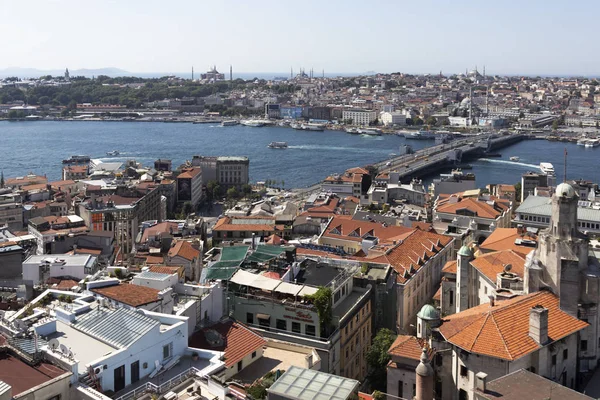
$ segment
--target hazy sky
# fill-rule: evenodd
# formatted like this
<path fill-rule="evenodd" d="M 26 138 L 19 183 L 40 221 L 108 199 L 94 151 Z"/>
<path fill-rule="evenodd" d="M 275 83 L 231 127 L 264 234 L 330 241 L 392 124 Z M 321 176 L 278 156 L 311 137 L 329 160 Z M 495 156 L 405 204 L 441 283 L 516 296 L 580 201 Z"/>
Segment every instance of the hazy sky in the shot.
<path fill-rule="evenodd" d="M 295 1 L 283 0 L 160 0 L 29 0 L 25 2 L 0 0 L 0 68 L 19 67 L 45 69 L 118 67 L 133 72 L 185 72 L 193 66 L 201 72 L 214 63 L 225 72 L 231 63 L 236 72 L 287 72 L 291 67 L 340 72 L 458 72 L 485 65 L 489 74 L 575 74 L 600 75 L 600 48 L 595 20 L 600 13 L 600 0 L 574 2 L 549 0 L 406 1 L 310 0 Z"/>

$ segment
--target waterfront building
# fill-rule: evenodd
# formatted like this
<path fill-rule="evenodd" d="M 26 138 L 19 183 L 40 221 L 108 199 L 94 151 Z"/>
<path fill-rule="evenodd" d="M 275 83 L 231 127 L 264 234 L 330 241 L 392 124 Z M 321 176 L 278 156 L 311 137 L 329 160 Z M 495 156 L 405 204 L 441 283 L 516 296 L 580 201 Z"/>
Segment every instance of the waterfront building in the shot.
<path fill-rule="evenodd" d="M 297 106 L 283 106 L 281 107 L 280 108 L 280 117 L 283 119 L 297 119 L 302 118 L 303 114 L 303 107 Z"/>
<path fill-rule="evenodd" d="M 365 198 L 367 192 L 371 185 L 371 177 L 368 171 L 363 168 L 357 167 L 346 170 L 343 174 L 329 176 L 321 183 L 321 192 L 329 192 L 337 195 L 341 197 L 350 195 L 361 199 Z"/>
<path fill-rule="evenodd" d="M 372 110 L 358 109 L 344 109 L 342 115 L 342 119 L 345 121 L 349 121 L 353 125 L 367 126 L 373 122 L 377 119 L 377 112 Z"/>
<path fill-rule="evenodd" d="M 248 157 L 234 157 L 230 156 L 228 157 L 218 157 L 216 165 L 216 174 L 217 180 L 221 188 L 225 191 L 234 186 L 239 192 L 242 186 L 249 183 L 249 161 Z"/>
<path fill-rule="evenodd" d="M 271 118 L 275 119 L 280 118 L 280 105 L 278 104 L 267 103 L 266 105 L 265 103 L 265 118 Z"/>
<path fill-rule="evenodd" d="M 428 196 L 425 191 L 425 187 L 420 180 L 413 179 L 409 184 L 400 184 L 396 178 L 396 183 L 387 183 L 390 179 L 385 179 L 386 176 L 395 175 L 399 173 L 393 173 L 379 174 L 376 178 L 375 183 L 371 185 L 367 193 L 368 197 L 368 203 L 380 205 L 389 204 L 396 200 L 404 200 L 409 204 L 413 204 L 422 207 L 425 205 Z"/>
<path fill-rule="evenodd" d="M 194 155 L 192 159 L 192 166 L 196 167 L 200 167 L 202 171 L 202 176 L 204 184 L 206 184 L 211 181 L 217 181 L 217 157 L 209 156 L 204 156 Z"/>
<path fill-rule="evenodd" d="M 388 112 L 381 112 L 380 115 L 379 120 L 383 125 L 388 126 L 406 126 L 406 115 L 401 112 L 396 112 L 390 111 Z"/>
<path fill-rule="evenodd" d="M 189 202 L 195 207 L 200 201 L 203 194 L 202 188 L 203 184 L 203 180 L 202 169 L 199 167 L 195 167 L 191 168 L 184 168 L 177 177 L 177 199 L 178 203 Z"/>

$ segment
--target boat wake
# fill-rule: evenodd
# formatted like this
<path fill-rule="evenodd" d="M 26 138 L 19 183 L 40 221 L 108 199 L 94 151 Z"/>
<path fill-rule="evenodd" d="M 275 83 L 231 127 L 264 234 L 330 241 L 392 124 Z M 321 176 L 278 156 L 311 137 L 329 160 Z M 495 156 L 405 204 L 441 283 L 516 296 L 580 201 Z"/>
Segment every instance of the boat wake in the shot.
<path fill-rule="evenodd" d="M 330 150 L 334 151 L 355 152 L 359 152 L 380 153 L 389 151 L 389 149 L 369 149 L 348 147 L 336 146 L 330 146 L 308 145 L 289 145 L 288 149 L 313 150 Z"/>
<path fill-rule="evenodd" d="M 480 161 L 490 162 L 491 163 L 506 164 L 511 165 L 520 166 L 528 168 L 532 168 L 538 170 L 540 169 L 539 165 L 530 164 L 506 160 L 491 159 L 485 158 L 481 158 Z"/>

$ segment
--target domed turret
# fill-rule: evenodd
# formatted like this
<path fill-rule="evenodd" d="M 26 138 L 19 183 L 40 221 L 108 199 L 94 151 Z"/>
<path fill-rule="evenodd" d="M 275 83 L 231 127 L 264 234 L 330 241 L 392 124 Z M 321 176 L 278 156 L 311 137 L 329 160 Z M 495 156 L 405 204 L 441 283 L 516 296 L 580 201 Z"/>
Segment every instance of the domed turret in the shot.
<path fill-rule="evenodd" d="M 576 192 L 572 186 L 567 183 L 562 183 L 557 186 L 555 193 L 556 196 L 559 197 L 573 198 L 573 197 L 577 196 Z"/>
<path fill-rule="evenodd" d="M 460 248 L 460 249 L 458 253 L 459 256 L 470 257 L 474 256 L 472 251 L 468 246 L 464 245 Z"/>
<path fill-rule="evenodd" d="M 430 321 L 437 320 L 440 318 L 438 310 L 430 304 L 425 304 L 421 309 L 417 315 L 420 318 L 426 321 Z"/>

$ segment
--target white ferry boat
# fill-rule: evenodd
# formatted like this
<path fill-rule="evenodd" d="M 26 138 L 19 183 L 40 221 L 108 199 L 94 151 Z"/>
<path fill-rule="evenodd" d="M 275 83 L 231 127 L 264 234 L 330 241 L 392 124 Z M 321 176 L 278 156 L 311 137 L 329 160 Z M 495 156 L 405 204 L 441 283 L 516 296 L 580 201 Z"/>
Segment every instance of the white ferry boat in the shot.
<path fill-rule="evenodd" d="M 113 151 L 106 152 L 106 155 L 109 156 L 119 156 L 120 154 L 121 153 L 117 150 L 113 150 Z"/>
<path fill-rule="evenodd" d="M 429 131 L 424 131 L 422 130 L 417 132 L 405 133 L 405 135 L 404 135 L 406 139 L 419 140 L 433 140 L 435 139 L 435 135 L 433 132 Z"/>
<path fill-rule="evenodd" d="M 255 120 L 252 119 L 248 120 L 242 120 L 240 123 L 245 126 L 254 127 L 262 127 L 266 124 L 264 122 L 260 120 Z"/>
<path fill-rule="evenodd" d="M 239 124 L 240 123 L 236 120 L 225 120 L 221 122 L 221 126 L 234 126 Z"/>
<path fill-rule="evenodd" d="M 543 162 L 541 162 L 539 168 L 540 166 L 540 170 L 547 175 L 555 175 L 555 171 L 553 166 L 551 163 Z"/>
<path fill-rule="evenodd" d="M 288 146 L 287 142 L 271 142 L 268 146 L 269 148 L 278 149 L 283 149 L 288 148 Z"/>

